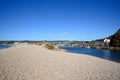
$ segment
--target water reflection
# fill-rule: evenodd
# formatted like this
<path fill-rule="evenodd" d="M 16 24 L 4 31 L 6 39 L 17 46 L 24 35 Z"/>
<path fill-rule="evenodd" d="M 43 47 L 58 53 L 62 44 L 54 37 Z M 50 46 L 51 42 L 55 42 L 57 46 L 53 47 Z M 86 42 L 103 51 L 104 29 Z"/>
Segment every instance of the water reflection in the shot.
<path fill-rule="evenodd" d="M 104 58 L 109 60 L 111 56 L 110 51 L 108 50 L 103 50 L 103 56 Z"/>

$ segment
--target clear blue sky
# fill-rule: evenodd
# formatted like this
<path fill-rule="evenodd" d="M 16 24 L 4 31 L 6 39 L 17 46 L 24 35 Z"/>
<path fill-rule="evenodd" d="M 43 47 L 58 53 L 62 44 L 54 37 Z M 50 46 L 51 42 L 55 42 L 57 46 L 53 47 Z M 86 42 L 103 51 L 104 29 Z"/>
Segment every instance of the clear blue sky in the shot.
<path fill-rule="evenodd" d="M 103 38 L 113 34 L 114 33 L 120 28 L 120 0 L 0 0 L 0 40 L 83 40 L 93 40 Z"/>

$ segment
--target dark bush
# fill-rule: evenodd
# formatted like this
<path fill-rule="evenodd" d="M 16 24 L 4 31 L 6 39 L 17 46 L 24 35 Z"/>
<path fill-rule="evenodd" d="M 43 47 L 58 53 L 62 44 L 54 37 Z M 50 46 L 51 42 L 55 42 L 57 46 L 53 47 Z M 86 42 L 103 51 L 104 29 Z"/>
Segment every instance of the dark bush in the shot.
<path fill-rule="evenodd" d="M 54 45 L 50 44 L 46 44 L 45 46 L 47 49 L 54 50 L 55 49 Z"/>

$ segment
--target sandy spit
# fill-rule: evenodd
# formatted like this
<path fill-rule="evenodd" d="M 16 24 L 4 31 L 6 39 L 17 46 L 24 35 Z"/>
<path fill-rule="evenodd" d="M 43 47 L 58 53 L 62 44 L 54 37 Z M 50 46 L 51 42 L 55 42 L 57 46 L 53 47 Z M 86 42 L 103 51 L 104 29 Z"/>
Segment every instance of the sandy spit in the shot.
<path fill-rule="evenodd" d="M 35 45 L 21 45 L 19 46 L 18 46 L 6 49 L 0 50 L 0 80 L 120 80 L 120 63 L 118 63 L 102 59 L 86 55 L 80 54 L 76 54 L 60 51 L 55 51 L 49 50 L 43 47 Z"/>

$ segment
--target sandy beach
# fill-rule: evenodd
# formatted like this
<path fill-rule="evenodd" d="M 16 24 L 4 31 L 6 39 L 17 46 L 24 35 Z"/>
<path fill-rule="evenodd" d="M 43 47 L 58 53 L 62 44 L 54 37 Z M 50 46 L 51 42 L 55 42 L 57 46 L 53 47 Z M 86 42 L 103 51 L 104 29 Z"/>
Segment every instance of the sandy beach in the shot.
<path fill-rule="evenodd" d="M 102 59 L 87 55 L 79 54 L 75 54 L 67 52 L 61 51 L 55 51 L 49 50 L 41 46 L 35 45 L 20 45 L 18 46 L 0 50 L 0 80 L 120 80 L 120 63 L 118 63 Z"/>

